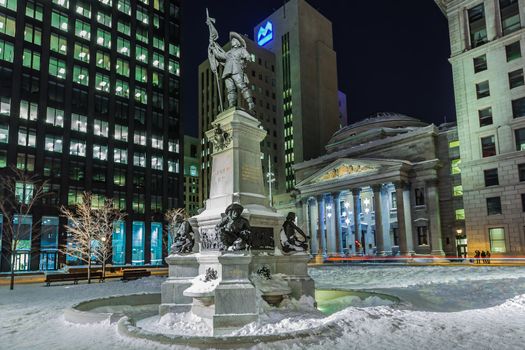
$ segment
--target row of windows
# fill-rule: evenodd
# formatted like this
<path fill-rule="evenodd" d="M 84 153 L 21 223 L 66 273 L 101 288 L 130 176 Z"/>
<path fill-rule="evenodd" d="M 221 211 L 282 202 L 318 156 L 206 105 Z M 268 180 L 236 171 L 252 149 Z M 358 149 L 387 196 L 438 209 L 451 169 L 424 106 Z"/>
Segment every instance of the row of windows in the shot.
<path fill-rule="evenodd" d="M 485 7 L 484 3 L 482 3 L 469 9 L 467 12 L 469 27 L 469 31 L 470 47 L 474 48 L 482 45 L 488 42 L 488 36 L 487 32 Z M 521 28 L 519 5 L 519 0 L 498 0 L 500 21 L 499 24 L 503 35 L 507 35 L 516 31 Z"/>
<path fill-rule="evenodd" d="M 484 182 L 486 187 L 495 186 L 499 186 L 499 181 L 498 170 L 499 169 L 495 168 L 494 169 L 490 169 L 484 170 Z M 518 177 L 520 182 L 525 182 L 525 163 L 521 163 L 523 164 L 518 164 Z"/>
<path fill-rule="evenodd" d="M 496 146 L 496 135 L 489 135 L 481 138 L 481 154 L 483 158 L 493 156 L 497 154 L 499 147 Z M 515 143 L 516 151 L 520 151 L 525 150 L 525 128 L 522 128 L 514 130 L 515 138 Z"/>

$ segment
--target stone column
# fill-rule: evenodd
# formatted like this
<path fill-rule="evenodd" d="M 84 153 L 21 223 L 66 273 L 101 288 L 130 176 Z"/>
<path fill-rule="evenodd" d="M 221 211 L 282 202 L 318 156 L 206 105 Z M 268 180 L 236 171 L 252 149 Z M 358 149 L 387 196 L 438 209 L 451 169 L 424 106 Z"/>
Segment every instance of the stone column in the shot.
<path fill-rule="evenodd" d="M 445 254 L 443 250 L 442 241 L 442 237 L 440 217 L 439 194 L 437 184 L 437 178 L 426 182 L 427 201 L 430 224 L 429 230 L 430 234 L 431 244 L 431 254 L 433 255 L 444 256 Z"/>
<path fill-rule="evenodd" d="M 354 227 L 354 239 L 361 242 L 360 221 L 360 214 L 361 210 L 360 201 L 360 193 L 361 189 L 357 188 L 358 189 L 352 189 L 353 201 L 353 205 Z M 355 246 L 355 241 L 351 243 Z M 358 251 L 356 246 L 356 248 L 356 254 Z"/>
<path fill-rule="evenodd" d="M 318 195 L 317 197 L 318 209 L 318 228 L 317 233 L 318 245 L 318 249 L 317 253 L 318 255 L 322 255 L 326 250 L 326 243 L 324 235 L 324 228 L 325 224 L 324 211 L 325 202 L 324 197 L 323 195 Z"/>
<path fill-rule="evenodd" d="M 398 181 L 394 183 L 396 191 L 397 220 L 398 225 L 399 243 L 399 249 L 401 255 L 406 255 L 409 253 L 408 248 L 408 244 L 407 240 L 405 220 L 404 203 L 404 198 L 403 193 L 406 186 L 406 182 Z"/>
<path fill-rule="evenodd" d="M 343 252 L 342 241 L 342 236 L 341 219 L 340 215 L 341 215 L 340 192 L 334 192 L 333 191 L 332 196 L 334 200 L 334 206 L 335 228 L 335 233 L 336 253 L 338 254 L 342 254 Z"/>
<path fill-rule="evenodd" d="M 384 245 L 383 228 L 382 209 L 381 192 L 382 184 L 375 184 L 377 185 L 372 185 L 374 200 L 375 225 L 375 231 L 376 255 L 385 255 Z"/>
<path fill-rule="evenodd" d="M 317 214 L 316 206 L 318 206 L 318 203 L 315 198 L 311 198 L 311 204 L 309 201 L 308 211 L 309 209 L 310 217 L 310 243 L 311 241 L 310 247 L 310 251 L 312 255 L 316 255 L 318 250 L 319 250 L 319 243 L 317 235 L 317 229 L 316 225 L 318 221 Z"/>

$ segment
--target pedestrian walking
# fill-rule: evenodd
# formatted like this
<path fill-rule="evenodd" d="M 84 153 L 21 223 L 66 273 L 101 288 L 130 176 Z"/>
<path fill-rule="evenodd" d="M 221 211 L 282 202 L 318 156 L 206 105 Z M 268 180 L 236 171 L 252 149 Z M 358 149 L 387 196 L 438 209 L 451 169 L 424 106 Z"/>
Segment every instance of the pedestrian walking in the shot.
<path fill-rule="evenodd" d="M 491 254 L 489 250 L 488 252 L 487 250 L 486 255 L 487 264 L 488 264 L 492 263 L 490 261 Z"/>
<path fill-rule="evenodd" d="M 485 251 L 481 251 L 481 256 L 480 254 L 482 262 L 483 263 L 485 264 L 486 262 L 486 255 Z"/>

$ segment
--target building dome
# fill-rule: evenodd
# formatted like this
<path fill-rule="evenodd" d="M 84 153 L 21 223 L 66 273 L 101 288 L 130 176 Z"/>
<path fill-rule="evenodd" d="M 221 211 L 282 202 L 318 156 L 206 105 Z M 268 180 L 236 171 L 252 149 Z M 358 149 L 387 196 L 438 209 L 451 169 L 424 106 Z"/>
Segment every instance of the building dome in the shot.
<path fill-rule="evenodd" d="M 420 120 L 400 113 L 390 112 L 380 112 L 371 115 L 364 119 L 349 125 L 335 132 L 331 139 L 326 147 L 328 150 L 340 148 L 342 143 L 348 146 L 356 144 L 361 144 L 375 139 L 379 139 L 399 134 L 408 132 L 414 129 L 428 126 L 430 124 Z"/>

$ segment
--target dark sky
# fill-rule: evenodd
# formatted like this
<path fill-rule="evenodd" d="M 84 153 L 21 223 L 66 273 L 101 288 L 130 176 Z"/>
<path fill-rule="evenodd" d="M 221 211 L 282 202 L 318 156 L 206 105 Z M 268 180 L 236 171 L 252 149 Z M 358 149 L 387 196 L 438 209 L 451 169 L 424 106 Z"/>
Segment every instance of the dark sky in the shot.
<path fill-rule="evenodd" d="M 353 122 L 379 111 L 399 112 L 438 124 L 446 117 L 448 121 L 455 120 L 455 112 L 451 69 L 448 59 L 450 55 L 447 21 L 433 0 L 382 0 L 366 1 L 344 0 L 306 0 L 333 23 L 334 48 L 337 54 L 339 89 L 347 95 L 349 119 Z M 209 8 L 210 16 L 217 18 L 216 26 L 220 33 L 219 44 L 225 44 L 229 30 L 253 36 L 253 27 L 283 4 L 283 0 L 183 0 L 182 62 L 183 76 L 183 116 L 185 133 L 196 136 L 197 132 L 198 65 L 207 58 L 208 30 L 205 21 L 205 7 Z"/>

